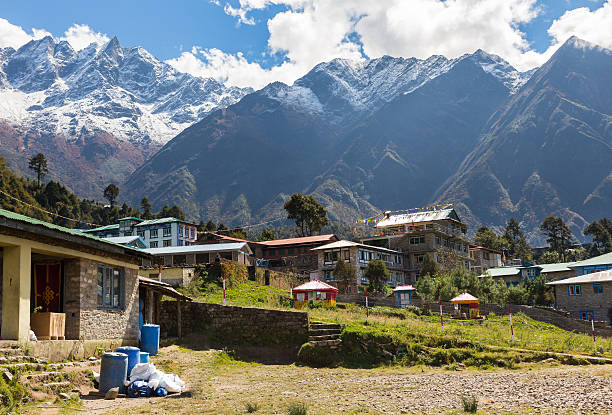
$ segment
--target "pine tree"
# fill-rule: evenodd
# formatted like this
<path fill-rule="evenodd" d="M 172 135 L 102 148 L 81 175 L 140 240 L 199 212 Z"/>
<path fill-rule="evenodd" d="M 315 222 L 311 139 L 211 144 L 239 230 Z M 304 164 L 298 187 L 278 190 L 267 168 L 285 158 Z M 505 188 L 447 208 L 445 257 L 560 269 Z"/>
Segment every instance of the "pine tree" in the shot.
<path fill-rule="evenodd" d="M 37 184 L 39 188 L 40 186 L 41 179 L 48 173 L 48 163 L 46 158 L 43 153 L 39 153 L 29 159 L 29 163 L 28 167 L 36 173 L 37 177 Z"/>

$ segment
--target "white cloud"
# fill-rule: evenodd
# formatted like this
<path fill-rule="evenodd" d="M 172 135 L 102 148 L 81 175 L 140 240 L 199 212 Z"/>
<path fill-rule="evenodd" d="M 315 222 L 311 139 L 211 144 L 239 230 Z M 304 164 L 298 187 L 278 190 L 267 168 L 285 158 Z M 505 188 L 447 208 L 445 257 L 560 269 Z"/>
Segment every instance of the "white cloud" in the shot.
<path fill-rule="evenodd" d="M 554 21 L 548 31 L 549 35 L 554 38 L 555 43 L 562 43 L 570 37 L 574 35 L 584 40 L 595 43 L 606 48 L 612 48 L 612 0 L 607 0 L 602 6 L 592 12 L 587 8 L 580 8 L 567 11 L 558 19 Z"/>
<path fill-rule="evenodd" d="M 80 24 L 75 24 L 65 31 L 64 36 L 59 39 L 61 40 L 65 40 L 69 42 L 74 49 L 78 51 L 87 47 L 92 43 L 103 44 L 109 41 L 109 39 L 107 35 L 93 31 L 88 25 Z"/>
<path fill-rule="evenodd" d="M 542 63 L 543 55 L 531 51 L 523 33 L 518 28 L 519 24 L 529 22 L 537 16 L 536 0 L 360 0 L 349 1 L 328 0 L 240 0 L 238 8 L 225 5 L 225 11 L 243 23 L 252 23 L 251 11 L 265 8 L 273 4 L 286 6 L 288 10 L 277 13 L 266 22 L 269 32 L 268 53 L 278 54 L 286 59 L 283 63 L 268 69 L 249 61 L 241 54 L 228 54 L 216 49 L 198 49 L 196 53 L 188 52 L 168 62 L 180 70 L 188 70 L 191 74 L 225 80 L 231 85 L 259 87 L 276 80 L 291 83 L 318 63 L 339 57 L 352 59 L 375 58 L 384 55 L 425 58 L 438 53 L 452 58 L 481 48 L 506 58 L 520 69 L 528 69 Z"/>
<path fill-rule="evenodd" d="M 0 48 L 8 47 L 12 47 L 16 49 L 28 42 L 34 39 L 40 39 L 51 34 L 45 30 L 33 28 L 31 34 L 27 33 L 22 27 L 11 24 L 7 19 L 0 18 Z"/>

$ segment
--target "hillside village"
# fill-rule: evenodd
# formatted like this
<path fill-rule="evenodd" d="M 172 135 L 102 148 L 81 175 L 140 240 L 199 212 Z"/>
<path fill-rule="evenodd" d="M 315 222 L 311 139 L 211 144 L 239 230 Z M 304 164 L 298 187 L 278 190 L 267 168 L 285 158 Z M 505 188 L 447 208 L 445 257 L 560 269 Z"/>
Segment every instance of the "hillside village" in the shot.
<path fill-rule="evenodd" d="M 612 68 L 612 0 L 587 1 L 513 0 L 342 1 L 230 0 L 167 2 L 45 2 L 6 2 L 0 13 L 0 415 L 257 414 L 284 415 L 508 414 L 612 414 Z"/>

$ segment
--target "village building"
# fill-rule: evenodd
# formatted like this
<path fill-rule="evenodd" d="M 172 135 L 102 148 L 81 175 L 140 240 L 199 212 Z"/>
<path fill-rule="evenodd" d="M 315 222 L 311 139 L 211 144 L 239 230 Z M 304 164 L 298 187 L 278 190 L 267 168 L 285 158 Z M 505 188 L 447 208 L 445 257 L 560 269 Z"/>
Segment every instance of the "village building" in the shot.
<path fill-rule="evenodd" d="M 496 280 L 501 281 L 508 286 L 515 286 L 530 280 L 535 280 L 539 275 L 544 275 L 548 281 L 553 281 L 575 276 L 575 271 L 571 268 L 574 263 L 555 263 L 551 264 L 524 264 L 519 266 L 509 267 L 490 268 L 478 277 L 490 276 Z"/>
<path fill-rule="evenodd" d="M 298 286 L 292 289 L 292 297 L 293 303 L 296 308 L 300 308 L 311 302 L 320 302 L 324 305 L 331 306 L 336 306 L 336 296 L 338 292 L 337 288 L 324 282 L 317 280 L 313 280 Z"/>
<path fill-rule="evenodd" d="M 501 267 L 504 266 L 503 257 L 503 252 L 481 246 L 469 245 L 469 252 L 472 262 L 471 269 L 480 274 L 491 268 Z"/>
<path fill-rule="evenodd" d="M 142 262 L 142 273 L 146 276 L 153 279 L 159 279 L 158 276 L 161 270 L 161 280 L 169 284 L 176 286 L 187 283 L 195 274 L 195 269 L 196 265 L 213 263 L 222 259 L 233 261 L 248 266 L 253 265 L 252 251 L 247 243 L 243 242 L 235 242 L 233 243 L 211 244 L 155 248 L 144 249 L 143 252 L 151 255 L 151 258 Z"/>
<path fill-rule="evenodd" d="M 412 298 L 415 293 L 416 289 L 411 285 L 399 285 L 393 289 L 393 291 L 397 297 L 398 308 L 404 308 L 412 304 Z"/>
<path fill-rule="evenodd" d="M 317 256 L 312 249 L 340 240 L 335 234 L 326 234 L 303 237 L 291 238 L 257 242 L 253 243 L 255 247 L 255 256 L 259 261 L 259 265 L 276 270 L 289 270 L 300 273 L 308 273 L 317 269 Z"/>
<path fill-rule="evenodd" d="M 377 259 L 383 261 L 390 272 L 390 277 L 387 282 L 390 287 L 404 284 L 408 277 L 404 265 L 406 261 L 402 252 L 385 248 L 342 240 L 311 249 L 317 256 L 317 269 L 311 273 L 311 278 L 327 282 L 347 293 L 356 293 L 359 286 L 367 286 L 369 282 L 365 275 L 365 270 L 369 261 Z M 343 261 L 354 266 L 357 274 L 355 281 L 342 281 L 332 273 L 338 261 Z"/>
<path fill-rule="evenodd" d="M 549 285 L 554 287 L 555 297 L 555 307 L 562 310 L 567 311 L 574 317 L 585 320 L 606 321 L 612 321 L 612 270 L 606 270 L 577 276 L 547 283 Z"/>
<path fill-rule="evenodd" d="M 136 343 L 139 335 L 138 273 L 140 261 L 149 259 L 149 255 L 141 250 L 107 241 L 95 236 L 4 210 L 0 210 L 0 238 L 2 270 L 0 289 L 0 331 L 2 339 L 25 341 L 29 339 L 30 325 L 40 327 L 41 317 L 49 317 L 53 312 L 64 321 L 65 333 L 55 333 L 56 338 L 84 340 L 118 339 L 122 342 Z"/>
<path fill-rule="evenodd" d="M 141 236 L 120 236 L 118 237 L 103 237 L 106 241 L 139 249 L 145 249 L 149 248 L 149 247 Z"/>
<path fill-rule="evenodd" d="M 425 255 L 429 254 L 436 262 L 442 264 L 450 258 L 457 264 L 471 270 L 471 260 L 469 252 L 469 243 L 466 238 L 467 226 L 462 222 L 454 209 L 448 207 L 447 209 L 427 210 L 411 213 L 393 215 L 387 211 L 382 220 L 378 222 L 376 236 L 360 239 L 363 244 L 374 245 L 401 252 L 406 256 L 406 263 L 403 264 L 409 277 L 405 283 L 414 284 L 420 275 L 420 271 Z"/>
<path fill-rule="evenodd" d="M 116 237 L 137 236 L 141 237 L 147 246 L 151 248 L 155 248 L 193 245 L 197 239 L 197 228 L 195 224 L 172 217 L 148 220 L 132 217 L 120 218 L 117 224 L 109 225 L 86 230 L 82 231 L 86 233 L 103 238 Z"/>
<path fill-rule="evenodd" d="M 574 271 L 576 276 L 578 276 L 612 269 L 612 252 L 585 260 L 572 263 L 570 266 Z"/>

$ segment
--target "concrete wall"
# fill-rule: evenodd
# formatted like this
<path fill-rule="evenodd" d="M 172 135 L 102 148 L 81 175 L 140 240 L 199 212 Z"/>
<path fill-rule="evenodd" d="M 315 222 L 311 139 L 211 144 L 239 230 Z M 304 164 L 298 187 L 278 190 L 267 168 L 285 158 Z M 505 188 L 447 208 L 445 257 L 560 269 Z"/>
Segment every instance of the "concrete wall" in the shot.
<path fill-rule="evenodd" d="M 593 284 L 589 283 L 583 284 L 579 284 L 581 287 L 581 295 L 576 295 L 570 296 L 568 290 L 568 285 L 555 285 L 555 295 L 558 308 L 569 312 L 572 317 L 576 318 L 580 318 L 579 312 L 584 311 L 593 311 L 595 321 L 610 321 L 610 309 L 612 309 L 612 282 L 605 282 L 601 284 L 603 292 L 599 294 L 594 294 Z"/>
<path fill-rule="evenodd" d="M 303 312 L 272 310 L 239 307 L 205 303 L 181 303 L 182 335 L 199 334 L 204 334 L 211 340 L 222 345 L 239 345 L 246 344 L 254 346 L 289 345 L 299 345 L 307 341 L 308 331 L 308 314 Z M 163 301 L 161 308 L 161 338 L 177 337 L 177 301 Z"/>

